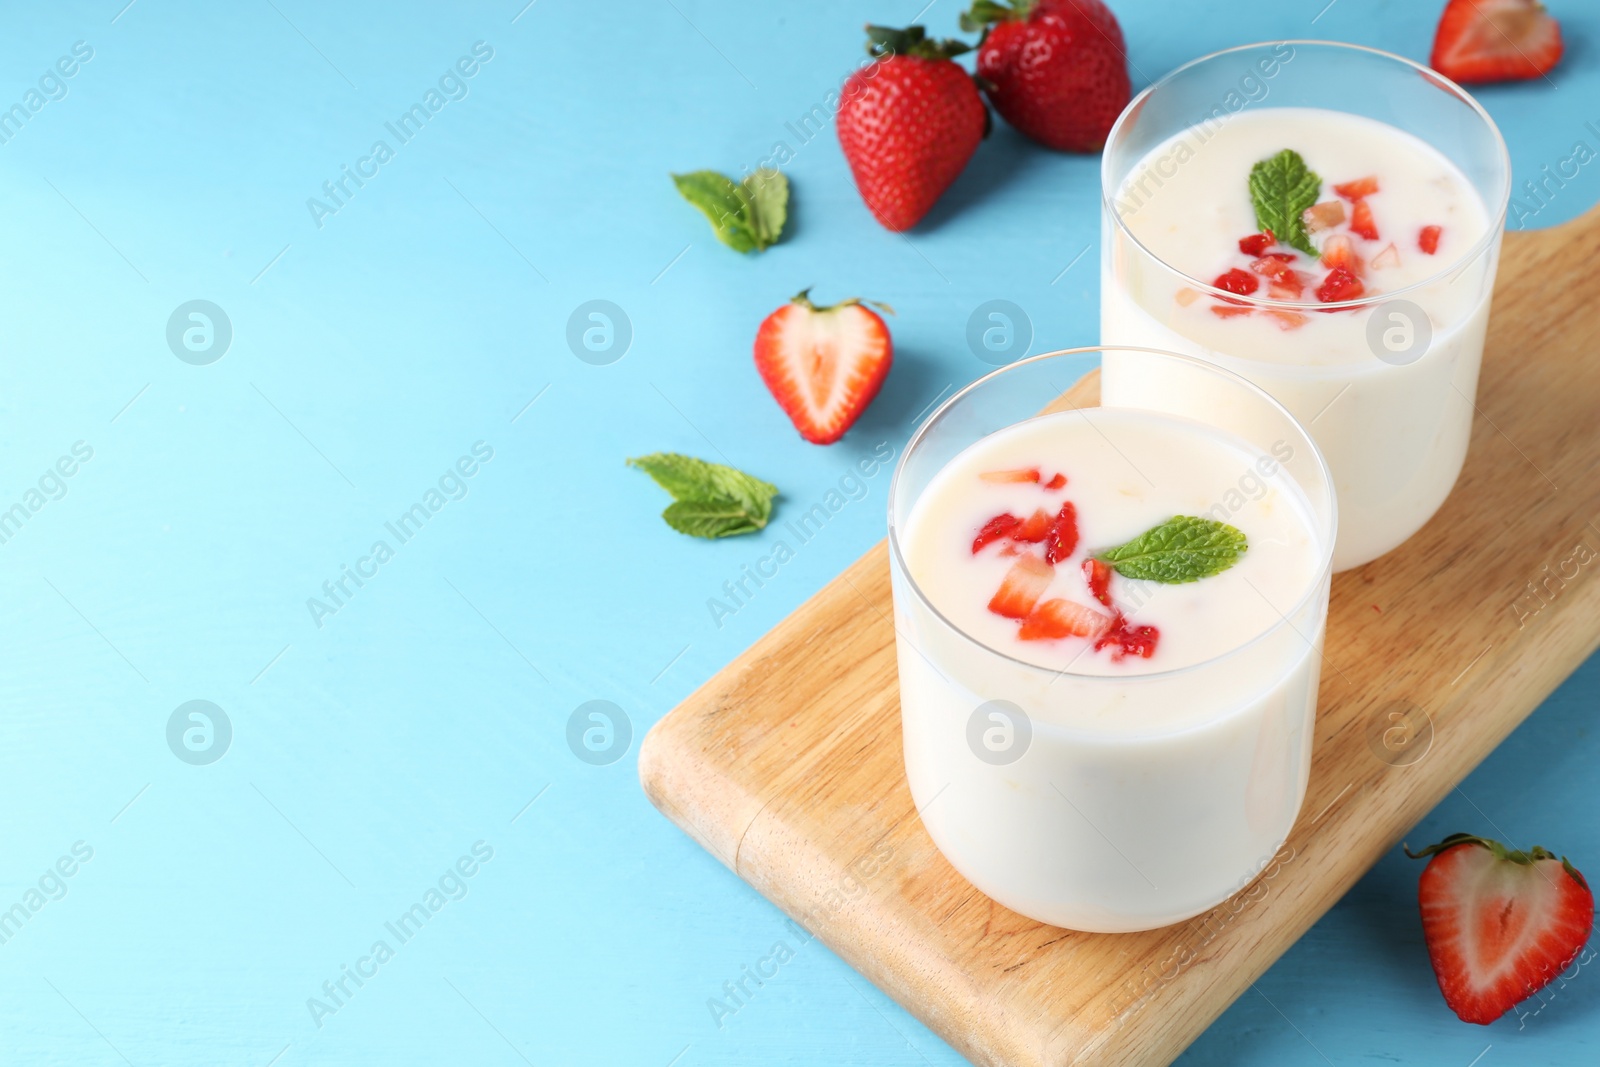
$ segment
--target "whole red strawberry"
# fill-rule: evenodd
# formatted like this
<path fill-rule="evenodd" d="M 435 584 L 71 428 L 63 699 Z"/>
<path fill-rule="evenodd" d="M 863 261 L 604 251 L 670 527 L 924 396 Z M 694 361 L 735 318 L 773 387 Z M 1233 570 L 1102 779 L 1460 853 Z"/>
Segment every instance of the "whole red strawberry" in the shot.
<path fill-rule="evenodd" d="M 868 25 L 868 51 L 878 61 L 852 75 L 844 84 L 837 122 L 839 141 L 860 193 L 874 217 L 891 231 L 905 231 L 920 221 L 966 166 L 987 129 L 987 111 L 971 75 L 950 60 L 971 47 L 959 41 L 929 41 L 919 25 L 901 31 Z"/>
<path fill-rule="evenodd" d="M 968 31 L 986 28 L 978 53 L 977 70 L 990 102 L 1013 127 L 1032 139 L 1056 150 L 1096 153 L 1103 148 L 1110 129 L 1131 97 L 1131 85 L 1126 65 L 1124 37 L 1116 18 L 1101 0 L 1015 0 L 1009 5 L 991 0 L 977 0 L 970 11 L 962 15 L 961 26 Z"/>
<path fill-rule="evenodd" d="M 1459 832 L 1415 854 L 1412 858 L 1432 857 L 1418 884 L 1424 939 L 1445 1002 L 1464 1021 L 1487 1025 L 1555 979 L 1573 963 L 1590 935 L 1594 917 L 1594 897 L 1582 875 L 1567 861 L 1540 847 L 1515 852 L 1494 841 Z"/>

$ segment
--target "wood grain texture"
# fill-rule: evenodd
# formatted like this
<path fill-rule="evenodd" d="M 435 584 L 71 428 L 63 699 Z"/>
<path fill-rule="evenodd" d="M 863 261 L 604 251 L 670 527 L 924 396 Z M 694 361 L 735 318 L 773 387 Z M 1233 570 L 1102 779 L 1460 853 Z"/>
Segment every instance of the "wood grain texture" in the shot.
<path fill-rule="evenodd" d="M 712 853 L 977 1064 L 1168 1064 L 1591 653 L 1600 641 L 1600 370 L 1600 303 L 1578 270 L 1600 256 L 1599 209 L 1565 227 L 1506 238 L 1467 466 L 1441 513 L 1399 551 L 1334 579 L 1311 777 L 1303 812 L 1284 849 L 1249 888 L 1200 918 L 1155 932 L 1113 935 L 1074 933 L 1029 920 L 983 897 L 945 862 L 923 830 L 904 780 L 886 544 L 874 548 L 657 724 L 640 748 L 640 774 L 651 801 Z M 1425 711 L 1432 733 L 1422 758 L 1404 764 L 1382 757 L 1381 736 L 1406 709 Z"/>

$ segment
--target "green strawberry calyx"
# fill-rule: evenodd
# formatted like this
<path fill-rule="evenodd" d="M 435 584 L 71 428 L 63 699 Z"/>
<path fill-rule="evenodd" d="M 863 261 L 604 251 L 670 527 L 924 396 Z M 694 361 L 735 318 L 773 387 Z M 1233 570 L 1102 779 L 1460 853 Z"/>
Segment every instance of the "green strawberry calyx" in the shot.
<path fill-rule="evenodd" d="M 972 50 L 972 46 L 965 42 L 953 39 L 936 40 L 928 38 L 924 27 L 915 25 L 902 29 L 885 27 L 869 24 L 865 27 L 868 39 L 867 51 L 870 56 L 879 59 L 897 56 L 912 56 L 918 58 L 934 60 L 948 60 Z"/>
<path fill-rule="evenodd" d="M 1024 21 L 1030 17 L 1038 0 L 1013 0 L 1009 4 L 995 0 L 974 0 L 972 7 L 960 15 L 959 22 L 960 28 L 965 32 L 987 31 L 992 25 L 1008 21 Z"/>
<path fill-rule="evenodd" d="M 1587 888 L 1587 883 L 1583 876 L 1565 856 L 1558 856 L 1540 845 L 1525 851 L 1513 850 L 1498 841 L 1471 834 L 1457 832 L 1437 843 L 1413 853 L 1406 844 L 1402 846 L 1408 858 L 1417 859 L 1435 856 L 1459 845 L 1470 844 L 1485 848 L 1497 859 L 1525 866 L 1531 866 L 1539 861 L 1559 859 L 1563 868 L 1578 884 Z"/>
<path fill-rule="evenodd" d="M 896 313 L 888 303 L 868 300 L 858 297 L 850 297 L 830 305 L 817 306 L 809 297 L 811 287 L 807 287 L 791 299 L 790 303 L 800 306 L 815 313 L 825 313 L 849 306 L 867 306 L 892 315 Z"/>

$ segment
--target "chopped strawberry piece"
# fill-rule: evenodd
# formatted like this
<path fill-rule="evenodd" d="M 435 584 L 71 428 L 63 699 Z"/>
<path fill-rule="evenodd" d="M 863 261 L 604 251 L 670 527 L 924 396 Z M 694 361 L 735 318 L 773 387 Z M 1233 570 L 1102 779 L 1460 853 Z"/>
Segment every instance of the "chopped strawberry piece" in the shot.
<path fill-rule="evenodd" d="M 984 481 L 994 483 L 1018 483 L 1031 482 L 1036 483 L 1040 481 L 1041 476 L 1039 468 L 1027 468 L 982 472 L 979 477 Z"/>
<path fill-rule="evenodd" d="M 1275 235 L 1269 230 L 1240 239 L 1239 244 L 1240 250 L 1247 255 L 1260 256 L 1276 243 Z"/>
<path fill-rule="evenodd" d="M 1324 245 L 1322 251 L 1323 264 L 1330 269 L 1343 268 L 1355 275 L 1359 276 L 1364 268 L 1364 262 L 1354 249 L 1354 244 L 1348 236 L 1336 235 L 1329 238 Z"/>
<path fill-rule="evenodd" d="M 1296 272 L 1289 264 L 1294 257 L 1282 254 L 1269 254 L 1253 261 L 1250 266 L 1252 271 L 1266 278 L 1270 281 L 1278 281 L 1286 275 L 1292 275 Z"/>
<path fill-rule="evenodd" d="M 1127 655 L 1133 655 L 1148 659 L 1154 655 L 1159 638 L 1159 629 L 1149 626 L 1130 627 L 1125 617 L 1118 611 L 1105 632 L 1095 643 L 1095 651 L 1111 647 L 1113 660 L 1120 660 Z"/>
<path fill-rule="evenodd" d="M 1034 513 L 1019 526 L 1011 536 L 1016 540 L 1031 543 L 1036 543 L 1042 541 L 1050 530 L 1052 520 L 1048 513 L 1042 509 L 1036 509 Z"/>
<path fill-rule="evenodd" d="M 1421 251 L 1429 255 L 1436 255 L 1442 231 L 1442 227 L 1435 225 L 1422 227 L 1419 235 L 1418 244 Z"/>
<path fill-rule="evenodd" d="M 972 553 L 977 554 L 987 545 L 1010 535 L 1022 523 L 1017 517 L 1008 513 L 1004 513 L 991 518 L 980 530 L 972 543 Z"/>
<path fill-rule="evenodd" d="M 1069 636 L 1101 639 L 1112 622 L 1110 618 L 1089 608 L 1064 599 L 1056 598 L 1039 603 L 1026 617 L 1018 633 L 1020 640 L 1038 640 L 1057 639 Z"/>
<path fill-rule="evenodd" d="M 1343 203 L 1337 199 L 1316 204 L 1304 212 L 1303 219 L 1308 230 L 1314 232 L 1331 229 L 1343 223 L 1347 216 Z"/>
<path fill-rule="evenodd" d="M 1379 240 L 1379 235 L 1371 209 L 1365 200 L 1359 200 L 1354 203 L 1351 219 L 1351 231 L 1368 240 Z"/>
<path fill-rule="evenodd" d="M 1374 270 L 1381 270 L 1401 266 L 1401 258 L 1397 246 L 1391 241 L 1383 251 L 1373 258 L 1371 265 Z"/>
<path fill-rule="evenodd" d="M 1335 185 L 1333 190 L 1340 196 L 1353 201 L 1358 201 L 1379 191 L 1379 184 L 1377 176 L 1368 176 L 1357 180 Z"/>
<path fill-rule="evenodd" d="M 1335 267 L 1316 291 L 1317 299 L 1324 303 L 1331 303 L 1359 299 L 1365 292 L 1365 287 L 1361 281 L 1345 267 Z"/>
<path fill-rule="evenodd" d="M 1063 487 L 1067 484 L 1067 479 L 1065 475 L 1058 472 L 1049 481 L 1044 484 L 1044 488 L 1048 490 L 1057 490 Z"/>
<path fill-rule="evenodd" d="M 1023 554 L 1005 575 L 1000 587 L 987 606 L 990 611 L 1009 618 L 1022 619 L 1028 616 L 1051 581 L 1054 571 L 1050 565 L 1032 554 Z"/>
<path fill-rule="evenodd" d="M 1233 268 L 1216 278 L 1213 284 L 1216 288 L 1241 295 L 1250 295 L 1257 291 L 1260 284 L 1259 279 L 1246 271 L 1237 268 Z"/>
<path fill-rule="evenodd" d="M 1302 313 L 1275 309 L 1271 309 L 1265 312 L 1280 329 L 1286 332 L 1300 328 L 1308 321 L 1308 317 Z"/>
<path fill-rule="evenodd" d="M 1247 307 L 1222 305 L 1214 305 L 1209 309 L 1219 317 L 1226 319 L 1241 316 L 1251 315 L 1251 309 Z"/>
<path fill-rule="evenodd" d="M 1083 561 L 1082 569 L 1091 594 L 1102 604 L 1110 606 L 1109 587 L 1113 571 L 1109 565 L 1097 559 L 1089 558 Z"/>
<path fill-rule="evenodd" d="M 1268 292 L 1271 299 L 1278 300 L 1293 301 L 1301 299 L 1306 284 L 1307 276 L 1297 271 L 1290 270 L 1270 283 Z"/>
<path fill-rule="evenodd" d="M 1050 564 L 1058 563 L 1070 557 L 1077 545 L 1079 536 L 1075 506 L 1070 502 L 1063 503 L 1051 526 L 1045 542 L 1045 561 Z"/>

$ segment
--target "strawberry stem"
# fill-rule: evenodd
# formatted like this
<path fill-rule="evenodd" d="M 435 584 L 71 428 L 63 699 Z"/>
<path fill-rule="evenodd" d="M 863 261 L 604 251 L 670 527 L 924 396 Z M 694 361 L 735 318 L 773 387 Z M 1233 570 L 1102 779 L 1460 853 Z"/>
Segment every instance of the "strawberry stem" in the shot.
<path fill-rule="evenodd" d="M 1560 857 L 1539 845 L 1527 851 L 1512 850 L 1497 841 L 1466 833 L 1454 833 L 1439 842 L 1413 853 L 1406 844 L 1402 846 L 1407 856 L 1413 859 L 1420 859 L 1440 854 L 1459 845 L 1472 844 L 1485 848 L 1498 859 L 1521 865 L 1531 865 L 1539 861 L 1559 858 L 1564 870 L 1580 885 L 1588 889 L 1587 882 L 1565 856 Z"/>
<path fill-rule="evenodd" d="M 1036 0 L 1014 0 L 1009 4 L 992 0 L 974 0 L 971 9 L 961 14 L 959 20 L 960 28 L 966 32 L 986 31 L 990 26 L 1007 21 L 1028 19 L 1036 5 Z"/>
<path fill-rule="evenodd" d="M 865 27 L 868 38 L 867 53 L 874 58 L 886 58 L 899 55 L 904 55 L 933 60 L 948 60 L 972 50 L 972 45 L 953 39 L 936 40 L 927 38 L 925 28 L 919 25 L 898 29 L 869 24 Z"/>
<path fill-rule="evenodd" d="M 892 315 L 896 313 L 888 303 L 868 300 L 858 297 L 847 298 L 831 305 L 818 306 L 808 297 L 812 287 L 807 287 L 794 296 L 790 302 L 817 313 L 826 313 L 842 307 L 866 305 Z"/>

